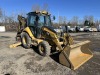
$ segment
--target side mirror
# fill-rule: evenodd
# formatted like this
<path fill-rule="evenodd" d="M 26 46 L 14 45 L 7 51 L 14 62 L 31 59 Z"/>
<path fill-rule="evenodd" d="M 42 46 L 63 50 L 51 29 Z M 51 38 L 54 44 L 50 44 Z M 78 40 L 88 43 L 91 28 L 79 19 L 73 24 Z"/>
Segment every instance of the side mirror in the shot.
<path fill-rule="evenodd" d="M 53 18 L 54 21 L 56 19 L 54 15 Z"/>
<path fill-rule="evenodd" d="M 55 20 L 55 16 L 51 16 L 51 20 L 54 21 Z"/>

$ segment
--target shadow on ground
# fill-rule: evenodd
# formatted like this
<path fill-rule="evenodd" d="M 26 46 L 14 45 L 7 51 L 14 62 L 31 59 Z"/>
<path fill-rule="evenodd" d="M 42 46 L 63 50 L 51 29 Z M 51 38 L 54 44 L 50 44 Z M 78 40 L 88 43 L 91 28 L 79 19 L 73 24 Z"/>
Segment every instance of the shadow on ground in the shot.
<path fill-rule="evenodd" d="M 50 58 L 56 62 L 60 64 L 59 60 L 59 56 L 60 52 L 54 52 L 56 53 L 51 52 Z M 42 57 L 39 53 L 38 48 L 36 46 L 32 46 L 32 48 L 36 53 Z"/>
<path fill-rule="evenodd" d="M 12 37 L 6 36 L 0 36 L 0 38 L 10 38 Z"/>

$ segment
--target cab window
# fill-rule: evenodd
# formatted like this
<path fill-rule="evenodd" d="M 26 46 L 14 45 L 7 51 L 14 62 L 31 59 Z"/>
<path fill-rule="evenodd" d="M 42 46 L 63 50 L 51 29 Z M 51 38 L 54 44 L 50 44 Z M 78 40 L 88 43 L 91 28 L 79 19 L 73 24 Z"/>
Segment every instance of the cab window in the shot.
<path fill-rule="evenodd" d="M 40 16 L 39 19 L 38 24 L 39 26 L 43 26 L 44 24 L 44 16 Z"/>
<path fill-rule="evenodd" d="M 30 16 L 30 18 L 29 22 L 30 20 L 29 24 L 30 26 L 34 26 L 34 21 L 35 23 L 36 16 Z"/>

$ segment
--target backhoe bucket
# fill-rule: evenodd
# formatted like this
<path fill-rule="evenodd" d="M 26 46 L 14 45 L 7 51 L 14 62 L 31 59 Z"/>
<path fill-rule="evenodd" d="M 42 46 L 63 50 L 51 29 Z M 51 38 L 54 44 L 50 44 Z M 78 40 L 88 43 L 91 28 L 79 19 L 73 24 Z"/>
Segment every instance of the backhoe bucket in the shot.
<path fill-rule="evenodd" d="M 14 48 L 22 44 L 20 43 L 22 42 L 18 42 L 9 46 L 10 48 Z"/>
<path fill-rule="evenodd" d="M 64 65 L 71 68 L 73 70 L 77 69 L 79 67 L 87 61 L 92 57 L 93 57 L 93 55 L 89 48 L 89 42 L 91 41 L 85 41 L 81 42 L 77 44 L 72 45 L 69 47 L 65 47 L 63 51 L 60 53 L 59 58 L 59 62 Z"/>

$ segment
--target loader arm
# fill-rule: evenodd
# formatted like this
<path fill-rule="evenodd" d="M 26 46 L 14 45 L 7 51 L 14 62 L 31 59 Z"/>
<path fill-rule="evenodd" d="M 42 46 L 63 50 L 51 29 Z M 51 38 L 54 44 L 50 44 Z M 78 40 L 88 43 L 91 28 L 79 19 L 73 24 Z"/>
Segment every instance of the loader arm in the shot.
<path fill-rule="evenodd" d="M 43 30 L 47 32 L 49 32 L 50 35 L 52 40 L 56 45 L 59 49 L 59 50 L 61 53 L 59 55 L 59 62 L 65 66 L 69 67 L 73 70 L 75 70 L 85 63 L 86 62 L 91 58 L 93 57 L 93 55 L 89 48 L 89 45 L 90 41 L 86 40 L 88 41 L 84 41 L 76 44 L 73 44 L 73 39 L 69 34 L 65 33 L 64 34 L 63 40 L 64 38 L 65 40 L 61 43 L 59 40 L 57 34 L 48 28 L 47 27 L 43 27 Z M 61 45 L 64 44 L 64 46 Z"/>
<path fill-rule="evenodd" d="M 65 50 L 64 49 L 66 45 L 67 46 L 68 46 L 72 44 L 73 44 L 73 39 L 69 34 L 65 33 L 64 34 L 63 38 L 62 36 L 63 41 L 61 43 L 58 36 L 54 30 L 50 29 L 47 27 L 42 27 L 42 30 L 47 32 L 51 35 L 49 36 L 51 40 L 52 38 L 52 40 L 56 45 L 59 49 L 59 51 Z M 47 36 L 48 35 L 44 36 L 47 37 Z M 63 45 L 64 45 L 64 47 L 62 46 Z"/>
<path fill-rule="evenodd" d="M 64 49 L 62 48 L 57 36 L 56 33 L 55 33 L 47 28 L 45 27 L 43 27 L 42 30 L 48 32 L 49 32 L 50 35 L 53 42 L 56 44 L 60 51 Z"/>

